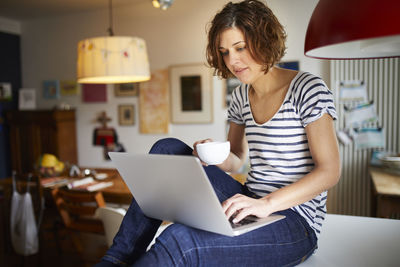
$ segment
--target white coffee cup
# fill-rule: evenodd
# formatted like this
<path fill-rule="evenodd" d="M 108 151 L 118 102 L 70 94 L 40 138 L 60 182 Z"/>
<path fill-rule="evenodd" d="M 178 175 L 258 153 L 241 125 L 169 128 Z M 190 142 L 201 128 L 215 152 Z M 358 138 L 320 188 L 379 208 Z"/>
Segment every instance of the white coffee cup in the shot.
<path fill-rule="evenodd" d="M 230 142 L 228 141 L 223 142 L 217 141 L 213 141 L 215 142 L 209 142 L 197 144 L 196 147 L 197 153 L 200 159 L 205 163 L 209 165 L 213 165 L 220 164 L 229 156 L 230 152 Z"/>

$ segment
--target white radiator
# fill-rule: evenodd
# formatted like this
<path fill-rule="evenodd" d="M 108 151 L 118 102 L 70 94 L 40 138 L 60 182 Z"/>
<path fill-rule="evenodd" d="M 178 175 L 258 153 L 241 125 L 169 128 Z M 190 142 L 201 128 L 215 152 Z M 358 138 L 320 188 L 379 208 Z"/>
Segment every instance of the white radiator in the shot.
<path fill-rule="evenodd" d="M 339 104 L 338 97 L 338 81 L 351 80 L 362 80 L 366 83 L 369 101 L 373 99 L 379 119 L 379 126 L 384 127 L 386 145 L 385 150 L 400 152 L 400 79 L 399 75 L 400 67 L 400 62 L 399 58 L 393 58 L 391 59 L 347 60 L 335 60 L 331 61 L 331 88 L 335 96 L 335 102 L 339 118 L 335 126 L 338 129 L 344 129 L 344 115 L 343 104 Z M 340 144 L 340 154 L 342 165 L 342 173 L 340 182 L 328 192 L 327 208 L 329 213 L 364 216 L 370 216 L 371 192 L 371 184 L 368 172 L 368 167 L 371 156 L 372 149 L 356 150 L 353 144 L 346 146 Z"/>

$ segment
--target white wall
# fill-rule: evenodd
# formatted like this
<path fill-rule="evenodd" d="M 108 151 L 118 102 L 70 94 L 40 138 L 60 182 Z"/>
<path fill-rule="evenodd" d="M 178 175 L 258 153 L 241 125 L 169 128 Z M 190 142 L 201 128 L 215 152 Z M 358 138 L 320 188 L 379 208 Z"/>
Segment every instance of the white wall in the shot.
<path fill-rule="evenodd" d="M 115 98 L 111 85 L 108 89 L 108 103 L 96 104 L 82 103 L 80 97 L 64 97 L 59 101 L 44 100 L 41 96 L 42 81 L 48 79 L 69 80 L 75 78 L 76 45 L 79 40 L 90 37 L 106 35 L 108 24 L 108 10 L 100 10 L 95 12 L 70 15 L 59 17 L 27 21 L 22 23 L 22 46 L 23 88 L 37 88 L 37 103 L 39 108 L 51 108 L 59 102 L 67 103 L 77 109 L 78 163 L 84 166 L 99 166 L 112 167 L 111 163 L 103 160 L 100 147 L 92 146 L 92 131 L 99 124 L 93 123 L 98 112 L 105 110 L 112 119 L 110 126 L 116 128 L 121 142 L 129 152 L 145 153 L 157 139 L 168 136 L 178 137 L 190 144 L 197 140 L 210 137 L 216 140 L 225 139 L 225 129 L 226 111 L 222 106 L 222 97 L 223 83 L 214 77 L 213 109 L 214 113 L 214 120 L 212 124 L 182 125 L 171 124 L 169 135 L 145 135 L 139 133 L 138 116 L 138 101 L 137 97 L 123 98 Z M 138 36 L 146 40 L 151 69 L 155 70 L 178 64 L 205 62 L 206 25 L 226 1 L 222 0 L 176 0 L 171 8 L 165 12 L 152 7 L 150 1 L 143 1 L 133 5 L 113 8 L 114 20 L 114 31 L 116 35 Z M 324 78 L 328 84 L 329 63 L 318 60 L 305 58 L 303 54 L 304 38 L 308 21 L 318 0 L 271 0 L 267 1 L 288 32 L 287 54 L 283 60 L 299 60 L 301 69 L 312 72 Z M 122 103 L 134 103 L 136 107 L 136 125 L 119 127 L 117 120 L 117 106 Z"/>
<path fill-rule="evenodd" d="M 14 34 L 19 35 L 21 32 L 21 23 L 17 21 L 2 17 L 0 17 L 0 32 L 2 32 Z"/>

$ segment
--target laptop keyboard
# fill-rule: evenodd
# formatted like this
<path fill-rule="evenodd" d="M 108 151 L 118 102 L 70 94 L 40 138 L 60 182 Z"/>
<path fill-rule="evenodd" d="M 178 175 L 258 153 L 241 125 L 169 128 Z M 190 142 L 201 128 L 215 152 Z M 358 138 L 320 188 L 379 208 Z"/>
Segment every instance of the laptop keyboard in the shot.
<path fill-rule="evenodd" d="M 249 215 L 237 223 L 233 223 L 234 216 L 231 216 L 231 218 L 229 220 L 232 228 L 234 229 L 241 226 L 253 223 L 257 221 L 258 219 L 259 218 L 253 215 Z"/>

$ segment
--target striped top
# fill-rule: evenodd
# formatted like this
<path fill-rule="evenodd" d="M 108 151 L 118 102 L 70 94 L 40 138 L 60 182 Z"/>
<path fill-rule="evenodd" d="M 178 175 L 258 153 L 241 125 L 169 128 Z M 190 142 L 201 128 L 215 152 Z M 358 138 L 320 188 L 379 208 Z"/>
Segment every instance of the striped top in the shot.
<path fill-rule="evenodd" d="M 320 118 L 323 114 L 328 113 L 333 119 L 337 119 L 336 111 L 334 106 L 332 93 L 320 78 L 306 72 L 299 72 L 291 82 L 284 100 L 281 106 L 271 119 L 263 124 L 255 123 L 250 107 L 248 93 L 250 86 L 245 84 L 240 85 L 233 91 L 230 105 L 228 111 L 228 120 L 237 124 L 245 125 L 245 132 L 249 147 L 250 169 L 247 177 L 246 186 L 254 193 L 262 197 L 274 191 L 298 180 L 308 173 L 313 170 L 314 164 L 309 148 L 305 128 L 310 123 Z M 327 192 L 325 191 L 306 203 L 291 208 L 303 216 L 318 236 L 326 213 L 326 206 Z"/>

